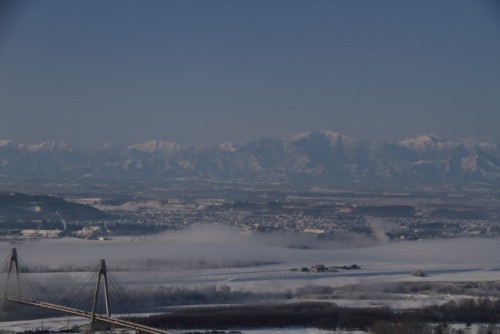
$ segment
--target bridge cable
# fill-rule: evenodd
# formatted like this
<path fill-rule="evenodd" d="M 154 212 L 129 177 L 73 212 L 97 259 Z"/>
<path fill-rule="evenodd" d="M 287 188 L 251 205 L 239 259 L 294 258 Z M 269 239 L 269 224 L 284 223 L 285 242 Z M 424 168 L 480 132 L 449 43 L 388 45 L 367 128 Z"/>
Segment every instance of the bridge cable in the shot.
<path fill-rule="evenodd" d="M 28 299 L 39 300 L 51 301 L 50 294 L 46 290 L 39 282 L 34 273 L 31 271 L 29 266 L 16 254 L 16 259 L 19 272 L 19 280 L 15 279 L 15 286 L 17 287 L 21 297 Z M 1 266 L 2 268 L 2 272 L 9 273 L 10 266 L 12 259 L 9 257 L 3 261 Z"/>
<path fill-rule="evenodd" d="M 87 274 L 80 282 L 78 282 L 68 295 L 63 298 L 62 303 L 67 306 L 88 311 L 90 310 L 90 302 L 92 291 L 91 293 L 92 287 L 90 286 L 95 286 L 96 276 L 95 270 Z"/>
<path fill-rule="evenodd" d="M 120 283 L 119 283 L 114 274 L 110 274 L 108 271 L 108 277 L 111 287 L 110 291 L 113 295 L 112 298 L 116 307 L 116 310 L 119 310 L 121 314 L 121 317 L 129 317 L 134 313 L 138 313 L 137 307 L 135 306 L 136 304 L 128 294 Z"/>

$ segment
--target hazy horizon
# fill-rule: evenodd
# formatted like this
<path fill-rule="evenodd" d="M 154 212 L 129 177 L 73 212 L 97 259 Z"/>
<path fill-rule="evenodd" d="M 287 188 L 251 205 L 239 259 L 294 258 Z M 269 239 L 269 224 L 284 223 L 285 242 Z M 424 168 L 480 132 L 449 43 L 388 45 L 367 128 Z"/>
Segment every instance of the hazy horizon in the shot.
<path fill-rule="evenodd" d="M 500 110 L 500 65 L 500 7 L 493 1 L 470 2 L 463 0 L 451 2 L 413 1 L 402 3 L 388 0 L 375 2 L 315 1 L 167 1 L 49 1 L 7 1 L 0 2 L 0 138 L 29 143 L 38 143 L 48 140 L 65 141 L 75 146 L 96 148 L 105 143 L 124 146 L 152 139 L 185 143 L 218 143 L 230 140 L 247 142 L 263 137 L 285 138 L 306 131 L 328 129 L 351 137 L 377 141 L 395 141 L 429 133 L 451 139 L 474 138 L 500 143 Z"/>

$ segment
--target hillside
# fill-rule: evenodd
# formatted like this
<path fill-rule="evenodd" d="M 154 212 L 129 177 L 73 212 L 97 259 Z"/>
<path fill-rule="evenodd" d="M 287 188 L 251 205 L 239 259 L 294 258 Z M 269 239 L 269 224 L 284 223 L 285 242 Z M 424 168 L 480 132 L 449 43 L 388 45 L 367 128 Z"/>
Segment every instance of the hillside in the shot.
<path fill-rule="evenodd" d="M 64 219 L 68 221 L 83 220 L 89 221 L 109 218 L 109 215 L 91 206 L 69 202 L 59 198 L 46 195 L 31 195 L 19 193 L 0 193 L 0 222 L 9 222 L 21 220 L 39 220 Z"/>

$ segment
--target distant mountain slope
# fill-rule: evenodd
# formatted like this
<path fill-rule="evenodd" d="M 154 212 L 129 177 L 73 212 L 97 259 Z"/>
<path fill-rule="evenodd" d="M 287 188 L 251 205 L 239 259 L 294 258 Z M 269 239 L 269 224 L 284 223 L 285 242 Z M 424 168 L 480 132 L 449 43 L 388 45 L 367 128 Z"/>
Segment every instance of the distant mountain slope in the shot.
<path fill-rule="evenodd" d="M 330 131 L 323 130 L 302 133 L 285 140 L 273 138 L 263 138 L 247 144 L 226 143 L 218 145 L 191 146 L 153 140 L 125 147 L 115 147 L 107 143 L 100 150 L 88 151 L 72 147 L 63 142 L 48 142 L 31 145 L 20 144 L 7 140 L 0 140 L 0 176 L 81 177 L 122 177 L 145 178 L 191 177 L 209 177 L 214 176 L 228 178 L 234 177 L 253 178 L 257 176 L 293 180 L 299 179 L 349 182 L 353 181 L 422 182 L 456 182 L 471 181 L 500 182 L 500 149 L 497 144 L 470 140 L 454 141 L 426 135 L 393 143 L 376 142 L 352 138 Z"/>
<path fill-rule="evenodd" d="M 0 193 L 0 222 L 8 222 L 20 220 L 41 220 L 52 219 L 56 216 L 63 219 L 72 221 L 76 220 L 89 221 L 104 219 L 109 218 L 110 215 L 93 207 L 87 205 L 69 202 L 56 197 L 45 195 L 31 195 L 20 193 Z"/>

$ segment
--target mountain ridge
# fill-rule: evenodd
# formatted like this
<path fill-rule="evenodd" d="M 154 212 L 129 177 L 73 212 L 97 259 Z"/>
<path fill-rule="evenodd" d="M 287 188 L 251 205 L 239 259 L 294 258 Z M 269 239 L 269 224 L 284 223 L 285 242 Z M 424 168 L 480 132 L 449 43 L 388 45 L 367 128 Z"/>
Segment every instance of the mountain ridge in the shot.
<path fill-rule="evenodd" d="M 424 135 L 395 142 L 373 141 L 349 137 L 329 130 L 320 130 L 300 133 L 287 139 L 265 137 L 245 144 L 229 142 L 220 144 L 184 145 L 174 142 L 151 140 L 125 147 L 115 146 L 108 143 L 96 150 L 86 150 L 74 147 L 64 142 L 48 141 L 38 144 L 22 144 L 9 140 L 0 140 L 0 174 L 5 177 L 34 175 L 60 177 L 67 176 L 129 177 L 140 178 L 198 177 L 249 178 L 261 177 L 294 180 L 319 180 L 365 182 L 376 181 L 399 182 L 413 181 L 420 182 L 460 182 L 467 181 L 500 182 L 500 148 L 498 144 L 468 139 L 457 141 L 430 135 Z"/>

